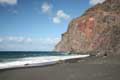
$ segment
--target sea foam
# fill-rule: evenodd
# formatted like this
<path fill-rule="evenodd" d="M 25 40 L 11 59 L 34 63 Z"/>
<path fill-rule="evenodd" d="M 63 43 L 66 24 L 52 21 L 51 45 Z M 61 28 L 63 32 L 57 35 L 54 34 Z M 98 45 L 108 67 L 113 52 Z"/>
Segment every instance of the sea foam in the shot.
<path fill-rule="evenodd" d="M 70 55 L 66 56 L 51 56 L 37 57 L 29 57 L 17 59 L 14 61 L 8 62 L 4 62 L 0 63 L 0 69 L 4 69 L 15 68 L 26 67 L 41 66 L 47 65 L 54 64 L 62 60 L 74 59 L 79 58 L 84 58 L 90 56 L 88 55 Z"/>

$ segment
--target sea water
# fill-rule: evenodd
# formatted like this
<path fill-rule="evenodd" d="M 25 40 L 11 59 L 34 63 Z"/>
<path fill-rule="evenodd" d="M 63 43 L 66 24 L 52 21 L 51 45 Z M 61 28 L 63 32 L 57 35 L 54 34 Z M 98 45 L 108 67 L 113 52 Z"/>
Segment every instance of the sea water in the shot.
<path fill-rule="evenodd" d="M 46 52 L 42 51 L 27 51 L 29 52 L 25 51 L 3 51 L 5 52 L 0 52 L 0 69 L 16 68 L 21 67 L 28 67 L 37 66 L 41 66 L 45 65 L 54 64 L 61 60 L 64 60 L 76 58 L 82 58 L 90 56 L 88 55 L 70 55 L 66 53 L 60 52 L 53 52 L 47 51 L 49 52 L 45 51 Z"/>

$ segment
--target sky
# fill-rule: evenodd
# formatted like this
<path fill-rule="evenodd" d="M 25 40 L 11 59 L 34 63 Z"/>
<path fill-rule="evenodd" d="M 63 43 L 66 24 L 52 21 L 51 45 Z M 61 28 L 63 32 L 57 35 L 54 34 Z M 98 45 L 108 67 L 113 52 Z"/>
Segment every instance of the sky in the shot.
<path fill-rule="evenodd" d="M 0 0 L 0 51 L 52 51 L 57 43 L 59 42 L 61 38 L 61 34 L 65 32 L 67 30 L 69 22 L 73 19 L 77 17 L 82 15 L 87 9 L 99 3 L 101 3 L 105 1 L 106 0 Z"/>

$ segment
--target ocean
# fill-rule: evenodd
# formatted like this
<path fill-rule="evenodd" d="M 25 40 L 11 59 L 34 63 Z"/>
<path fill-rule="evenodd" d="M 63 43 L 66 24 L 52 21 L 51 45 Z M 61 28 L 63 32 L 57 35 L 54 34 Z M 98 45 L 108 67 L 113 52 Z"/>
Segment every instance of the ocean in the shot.
<path fill-rule="evenodd" d="M 70 55 L 67 53 L 60 52 L 40 51 L 1 51 L 0 54 L 0 69 L 16 68 L 23 67 L 28 67 L 37 66 L 41 66 L 45 65 L 54 64 L 61 60 L 63 60 L 75 58 L 82 58 L 90 56 L 88 55 Z"/>

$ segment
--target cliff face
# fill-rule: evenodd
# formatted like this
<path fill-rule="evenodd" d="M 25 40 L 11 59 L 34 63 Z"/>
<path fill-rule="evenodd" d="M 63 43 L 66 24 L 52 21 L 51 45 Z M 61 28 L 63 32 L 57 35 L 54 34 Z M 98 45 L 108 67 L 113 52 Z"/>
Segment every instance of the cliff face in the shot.
<path fill-rule="evenodd" d="M 94 54 L 98 53 L 103 54 L 105 53 L 110 54 L 119 54 L 120 52 L 120 0 L 106 0 L 104 3 L 100 4 L 97 5 L 93 7 L 86 11 L 86 13 L 80 17 L 77 18 L 71 21 L 68 28 L 67 33 L 66 31 L 63 35 L 62 33 L 62 40 L 56 45 L 55 50 L 56 51 L 62 51 L 66 52 L 71 51 L 77 53 L 90 53 Z"/>

